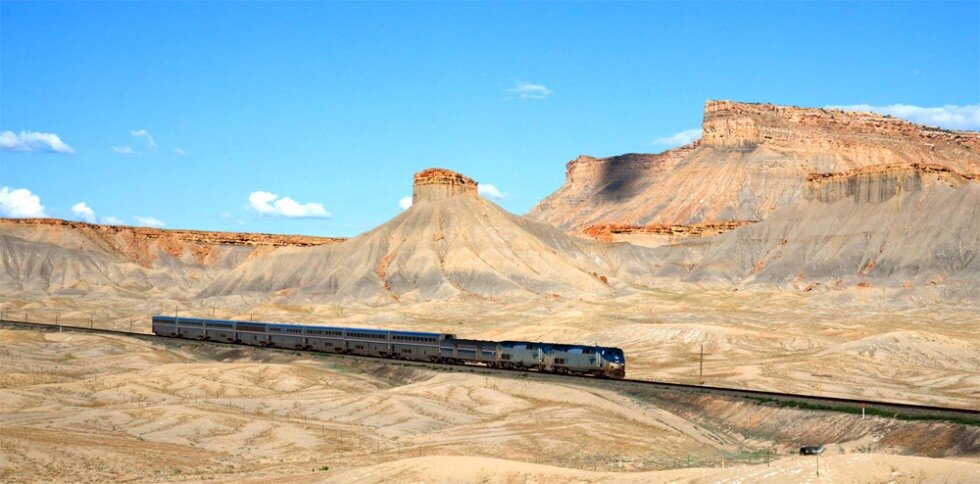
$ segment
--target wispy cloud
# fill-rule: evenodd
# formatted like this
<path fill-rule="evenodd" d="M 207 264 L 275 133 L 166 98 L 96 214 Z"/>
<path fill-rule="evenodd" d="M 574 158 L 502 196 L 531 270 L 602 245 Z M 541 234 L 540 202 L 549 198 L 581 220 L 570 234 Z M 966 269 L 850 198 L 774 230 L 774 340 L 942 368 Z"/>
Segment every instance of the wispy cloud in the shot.
<path fill-rule="evenodd" d="M 132 136 L 145 139 L 150 150 L 154 150 L 158 147 L 152 135 L 149 134 L 147 130 L 143 129 L 130 131 Z"/>
<path fill-rule="evenodd" d="M 242 226 L 246 225 L 246 223 L 243 219 L 236 217 L 230 212 L 226 212 L 228 211 L 222 213 L 222 218 L 226 219 L 227 220 L 234 221 L 237 225 Z"/>
<path fill-rule="evenodd" d="M 0 190 L 0 216 L 6 217 L 17 218 L 47 217 L 45 209 L 41 203 L 40 198 L 29 190 L 24 188 L 14 189 L 4 186 Z"/>
<path fill-rule="evenodd" d="M 164 222 L 158 219 L 152 217 L 136 216 L 134 218 L 138 225 L 142 226 L 153 227 L 162 227 L 166 224 Z"/>
<path fill-rule="evenodd" d="M 108 216 L 101 219 L 101 223 L 111 225 L 122 225 L 123 221 L 120 219 L 114 216 Z"/>
<path fill-rule="evenodd" d="M 522 99 L 542 99 L 552 94 L 552 91 L 544 85 L 536 84 L 528 82 L 519 82 L 512 88 L 507 90 L 507 92 L 511 93 Z"/>
<path fill-rule="evenodd" d="M 671 147 L 679 146 L 688 144 L 700 138 L 702 134 L 702 130 L 699 128 L 695 128 L 682 131 L 672 135 L 655 139 L 653 142 L 654 144 L 663 145 Z"/>
<path fill-rule="evenodd" d="M 498 188 L 491 184 L 478 184 L 478 193 L 484 197 L 494 200 L 501 200 L 506 198 L 506 194 L 502 193 Z"/>
<path fill-rule="evenodd" d="M 83 201 L 76 204 L 71 207 L 71 211 L 80 219 L 86 222 L 95 223 L 97 219 L 94 210 L 90 207 Z"/>
<path fill-rule="evenodd" d="M 291 218 L 328 218 L 332 215 L 319 203 L 311 202 L 302 204 L 289 197 L 280 197 L 276 194 L 262 191 L 254 191 L 249 196 L 249 208 L 254 210 L 263 215 Z"/>
<path fill-rule="evenodd" d="M 133 155 L 138 153 L 129 146 L 111 146 L 111 149 L 116 153 L 124 155 Z"/>
<path fill-rule="evenodd" d="M 57 134 L 26 131 L 22 131 L 18 134 L 11 131 L 5 131 L 0 134 L 0 151 L 23 152 L 35 153 L 40 152 L 70 154 L 74 154 L 75 150 L 64 142 L 61 139 Z"/>
<path fill-rule="evenodd" d="M 174 149 L 174 153 L 178 156 L 185 156 L 186 154 L 185 150 L 179 148 L 179 147 Z"/>
<path fill-rule="evenodd" d="M 407 196 L 402 198 L 399 200 L 399 206 L 402 210 L 406 210 L 412 206 L 413 204 L 413 197 L 411 196 Z"/>
<path fill-rule="evenodd" d="M 948 104 L 940 107 L 924 107 L 902 104 L 882 105 L 878 106 L 866 104 L 830 106 L 826 107 L 851 111 L 868 111 L 892 116 L 910 121 L 919 124 L 957 130 L 967 130 L 980 131 L 980 104 L 968 105 L 961 106 Z"/>

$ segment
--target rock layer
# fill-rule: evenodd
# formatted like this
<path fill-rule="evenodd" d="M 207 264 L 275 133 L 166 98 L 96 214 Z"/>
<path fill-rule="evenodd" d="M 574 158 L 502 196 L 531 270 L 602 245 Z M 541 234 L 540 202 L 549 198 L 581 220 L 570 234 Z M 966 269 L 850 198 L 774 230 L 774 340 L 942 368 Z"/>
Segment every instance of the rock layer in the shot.
<path fill-rule="evenodd" d="M 415 174 L 413 184 L 413 204 L 425 200 L 439 200 L 461 195 L 477 196 L 477 182 L 454 171 L 438 168 L 429 168 Z"/>
<path fill-rule="evenodd" d="M 611 242 L 622 241 L 656 246 L 676 243 L 684 239 L 710 237 L 724 233 L 756 221 L 732 221 L 728 222 L 705 223 L 688 225 L 680 224 L 652 224 L 644 226 L 621 224 L 597 224 L 586 227 L 583 231 L 585 235 L 600 241 Z"/>
<path fill-rule="evenodd" d="M 0 219 L 0 258 L 4 262 L 0 276 L 0 287 L 9 294 L 19 293 L 30 299 L 45 294 L 51 295 L 104 294 L 141 294 L 147 291 L 162 291 L 173 294 L 185 294 L 207 284 L 220 273 L 231 269 L 248 259 L 288 247 L 302 247 L 337 243 L 344 239 L 293 235 L 257 234 L 179 230 L 94 224 L 53 219 Z"/>
<path fill-rule="evenodd" d="M 855 169 L 840 173 L 821 173 L 808 175 L 805 199 L 826 202 L 834 202 L 843 198 L 852 197 L 861 202 L 882 202 L 903 192 L 920 191 L 924 185 L 939 182 L 955 188 L 960 187 L 972 180 L 980 180 L 980 175 L 963 175 L 943 166 L 918 163 L 876 166 Z"/>

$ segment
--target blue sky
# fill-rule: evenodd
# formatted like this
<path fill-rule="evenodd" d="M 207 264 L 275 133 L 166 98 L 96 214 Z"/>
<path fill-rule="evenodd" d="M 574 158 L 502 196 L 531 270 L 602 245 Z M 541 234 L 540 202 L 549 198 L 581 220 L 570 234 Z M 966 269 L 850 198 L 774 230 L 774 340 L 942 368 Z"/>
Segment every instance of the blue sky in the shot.
<path fill-rule="evenodd" d="M 565 162 L 583 153 L 596 156 L 662 151 L 699 127 L 706 98 L 811 106 L 866 105 L 884 110 L 897 109 L 918 121 L 953 119 L 958 128 L 976 129 L 980 89 L 980 8 L 977 3 L 465 3 L 24 3 L 0 2 L 0 210 L 4 216 L 36 215 L 177 228 L 351 236 L 375 227 L 400 212 L 399 200 L 411 194 L 411 174 L 431 166 L 454 169 L 496 188 L 495 201 L 512 212 L 523 213 L 563 183 Z"/>

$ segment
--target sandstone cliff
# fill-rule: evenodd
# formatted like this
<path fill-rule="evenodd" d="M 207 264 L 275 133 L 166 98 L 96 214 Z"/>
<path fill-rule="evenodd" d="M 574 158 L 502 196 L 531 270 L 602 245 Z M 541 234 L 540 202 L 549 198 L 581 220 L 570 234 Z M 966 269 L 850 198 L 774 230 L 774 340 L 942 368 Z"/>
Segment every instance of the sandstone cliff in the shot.
<path fill-rule="evenodd" d="M 466 195 L 474 197 L 478 195 L 477 182 L 456 172 L 439 168 L 429 168 L 415 174 L 413 180 L 413 203 L 429 200 L 437 200 L 460 195 Z"/>
<path fill-rule="evenodd" d="M 671 225 L 763 220 L 780 207 L 787 207 L 806 197 L 806 182 L 810 177 L 878 166 L 911 165 L 934 166 L 970 179 L 980 173 L 980 133 L 949 131 L 926 127 L 878 114 L 719 101 L 706 102 L 701 141 L 655 155 L 633 154 L 601 159 L 582 156 L 566 164 L 566 184 L 531 210 L 527 217 L 575 232 L 596 224 L 637 225 Z"/>

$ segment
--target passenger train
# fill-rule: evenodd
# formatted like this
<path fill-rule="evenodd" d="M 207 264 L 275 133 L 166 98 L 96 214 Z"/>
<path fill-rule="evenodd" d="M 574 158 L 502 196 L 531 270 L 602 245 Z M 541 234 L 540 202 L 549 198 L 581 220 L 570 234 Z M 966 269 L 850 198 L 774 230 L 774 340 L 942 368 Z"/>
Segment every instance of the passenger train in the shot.
<path fill-rule="evenodd" d="M 621 348 L 519 341 L 489 341 L 461 339 L 452 334 L 373 329 L 314 326 L 192 318 L 179 318 L 175 316 L 152 316 L 153 333 L 160 336 L 206 341 L 215 341 L 249 345 L 444 363 L 483 365 L 492 368 L 534 370 L 542 372 L 585 375 L 612 378 L 625 378 L 625 357 Z"/>

